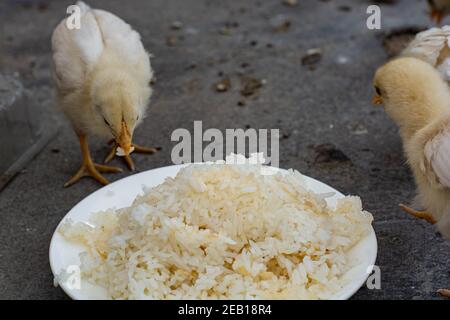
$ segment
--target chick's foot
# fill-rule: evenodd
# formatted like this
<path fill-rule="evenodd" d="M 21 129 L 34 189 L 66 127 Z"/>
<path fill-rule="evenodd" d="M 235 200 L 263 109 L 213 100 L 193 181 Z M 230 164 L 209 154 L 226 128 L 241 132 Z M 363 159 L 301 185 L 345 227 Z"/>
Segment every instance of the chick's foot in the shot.
<path fill-rule="evenodd" d="M 417 218 L 426 220 L 428 222 L 435 225 L 436 221 L 433 216 L 425 211 L 418 211 L 411 208 L 403 204 L 400 204 L 399 206 L 402 210 L 411 215 Z"/>
<path fill-rule="evenodd" d="M 111 173 L 115 173 L 122 172 L 122 168 L 115 167 L 99 164 L 94 163 L 91 158 L 87 142 L 87 139 L 85 135 L 79 135 L 80 144 L 82 153 L 83 162 L 80 168 L 75 175 L 70 178 L 65 184 L 64 187 L 69 187 L 75 183 L 83 177 L 89 176 L 93 178 L 103 185 L 109 184 L 109 181 L 100 174 L 100 172 Z"/>
<path fill-rule="evenodd" d="M 100 172 L 109 173 L 117 173 L 122 172 L 121 168 L 109 166 L 93 163 L 87 163 L 87 164 L 83 163 L 82 165 L 75 175 L 70 178 L 70 180 L 65 183 L 64 187 L 69 187 L 75 183 L 83 177 L 89 176 L 93 178 L 103 185 L 109 184 L 109 181 L 100 174 Z"/>
<path fill-rule="evenodd" d="M 145 147 L 134 144 L 131 145 L 133 152 L 137 153 L 152 154 L 160 150 L 162 149 L 158 147 L 157 148 L 151 147 Z M 120 146 L 113 140 L 111 140 L 107 143 L 113 145 L 110 151 L 106 157 L 104 161 L 105 164 L 111 161 L 117 154 L 117 148 Z M 133 161 L 130 156 L 130 154 L 124 156 L 120 156 L 125 162 L 130 170 L 133 171 L 135 170 L 135 166 Z"/>
<path fill-rule="evenodd" d="M 450 298 L 450 290 L 448 289 L 439 289 L 437 292 L 441 295 L 445 297 L 446 297 Z"/>

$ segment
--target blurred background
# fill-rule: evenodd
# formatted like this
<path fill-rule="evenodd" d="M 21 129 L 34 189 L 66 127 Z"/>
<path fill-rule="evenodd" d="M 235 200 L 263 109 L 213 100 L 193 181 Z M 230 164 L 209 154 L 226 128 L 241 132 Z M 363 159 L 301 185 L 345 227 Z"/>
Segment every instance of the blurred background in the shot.
<path fill-rule="evenodd" d="M 136 167 L 141 171 L 171 164 L 171 132 L 179 127 L 193 131 L 193 120 L 203 120 L 203 128 L 231 128 L 280 129 L 280 168 L 293 168 L 333 186 L 344 193 L 361 196 L 365 208 L 373 213 L 379 244 L 378 264 L 381 268 L 382 290 L 361 289 L 353 299 L 439 299 L 435 289 L 449 285 L 450 246 L 427 223 L 410 217 L 398 209 L 399 202 L 410 202 L 414 195 L 414 182 L 406 166 L 397 129 L 381 108 L 371 106 L 372 76 L 376 68 L 400 51 L 416 32 L 432 26 L 425 0 L 372 1 L 358 0 L 264 0 L 232 1 L 190 0 L 92 1 L 86 2 L 94 8 L 103 8 L 120 16 L 140 33 L 146 49 L 154 55 L 152 62 L 156 77 L 154 92 L 146 120 L 135 134 L 137 144 L 162 147 L 161 151 L 151 156 L 134 156 Z M 61 219 L 77 202 L 100 187 L 88 178 L 65 190 L 62 185 L 78 167 L 80 159 L 79 148 L 71 127 L 56 109 L 52 82 L 50 37 L 54 27 L 65 15 L 71 1 L 29 0 L 3 0 L 0 7 L 0 189 L 0 299 L 56 299 L 67 298 L 62 291 L 52 286 L 52 277 L 48 262 L 48 247 L 52 233 Z M 381 30 L 368 30 L 366 9 L 372 3 L 381 7 Z M 91 144 L 94 159 L 102 160 L 108 151 L 107 142 L 93 140 Z M 107 175 L 112 181 L 129 175 L 129 170 L 121 174 Z"/>

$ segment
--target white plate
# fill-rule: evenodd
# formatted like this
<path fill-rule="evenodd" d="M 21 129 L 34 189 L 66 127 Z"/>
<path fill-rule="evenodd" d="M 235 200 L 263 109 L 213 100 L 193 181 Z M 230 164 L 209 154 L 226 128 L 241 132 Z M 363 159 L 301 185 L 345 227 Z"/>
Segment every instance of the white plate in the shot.
<path fill-rule="evenodd" d="M 117 181 L 102 188 L 88 196 L 71 209 L 60 223 L 69 218 L 73 221 L 82 221 L 87 222 L 91 213 L 112 208 L 121 208 L 131 205 L 136 196 L 141 193 L 143 185 L 150 187 L 156 186 L 162 183 L 166 177 L 174 177 L 183 165 L 175 165 L 142 172 Z M 349 254 L 355 266 L 343 276 L 351 281 L 332 298 L 338 300 L 344 300 L 350 298 L 365 282 L 375 263 L 377 252 L 377 243 L 375 233 L 372 227 L 371 233 L 353 248 Z M 62 270 L 66 270 L 70 274 L 76 274 L 76 266 L 80 265 L 79 253 L 86 250 L 82 246 L 75 244 L 64 239 L 56 230 L 50 244 L 49 256 L 51 268 L 54 275 L 58 275 Z M 108 299 L 106 290 L 82 280 L 80 289 L 71 288 L 71 284 L 60 281 L 59 286 L 73 299 L 79 300 L 94 299 Z M 324 193 L 335 192 L 334 196 L 327 199 L 328 204 L 334 206 L 337 199 L 343 197 L 341 193 L 327 185 L 304 175 L 308 189 L 316 193 Z M 75 266 L 75 269 L 68 269 L 69 266 Z"/>

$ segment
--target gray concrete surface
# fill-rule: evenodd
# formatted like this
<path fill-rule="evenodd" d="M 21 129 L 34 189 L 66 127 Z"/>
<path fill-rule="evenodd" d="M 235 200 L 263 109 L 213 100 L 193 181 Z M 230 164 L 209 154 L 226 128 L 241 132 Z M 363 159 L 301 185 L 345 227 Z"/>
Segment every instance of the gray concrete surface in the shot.
<path fill-rule="evenodd" d="M 28 164 L 30 160 L 34 158 L 57 132 L 59 126 L 53 125 L 49 125 L 53 119 L 52 115 L 47 112 L 41 112 L 38 114 L 30 111 L 37 108 L 33 98 L 28 95 L 29 91 L 24 90 L 22 83 L 18 79 L 19 75 L 16 71 L 14 74 L 0 74 L 0 144 L 2 147 L 2 157 L 0 163 L 0 191 L 7 185 L 10 180 Z"/>
<path fill-rule="evenodd" d="M 193 129 L 193 120 L 203 120 L 203 128 L 280 128 L 284 138 L 280 141 L 280 165 L 284 168 L 293 168 L 329 184 L 345 193 L 360 195 L 366 208 L 373 213 L 379 244 L 378 264 L 382 274 L 382 288 L 378 290 L 361 289 L 353 299 L 438 299 L 435 289 L 450 286 L 449 268 L 450 246 L 427 223 L 408 217 L 397 208 L 398 203 L 410 201 L 414 195 L 414 183 L 405 163 L 397 130 L 381 109 L 370 106 L 371 80 L 374 69 L 387 59 L 382 43 L 383 34 L 397 28 L 411 25 L 425 27 L 430 24 L 425 13 L 425 1 L 397 1 L 393 4 L 382 6 L 382 31 L 370 31 L 365 26 L 367 1 L 334 0 L 330 1 L 303 0 L 295 7 L 284 6 L 280 0 L 255 1 L 153 0 L 149 1 L 89 1 L 94 6 L 103 8 L 118 14 L 134 26 L 141 34 L 145 45 L 155 56 L 153 64 L 157 77 L 155 92 L 147 119 L 135 134 L 137 143 L 162 147 L 163 151 L 151 156 L 134 155 L 138 170 L 144 170 L 169 165 L 171 148 L 170 135 L 175 128 Z M 99 187 L 94 181 L 87 179 L 66 190 L 62 186 L 66 179 L 78 168 L 80 157 L 77 141 L 69 125 L 65 123 L 57 136 L 0 194 L 0 299 L 67 299 L 61 290 L 53 287 L 48 260 L 48 248 L 51 236 L 58 222 L 76 203 Z M 65 13 L 69 1 L 23 1 L 16 5 L 11 1 L 2 1 L 0 5 L 2 35 L 1 71 L 17 71 L 36 102 L 36 113 L 45 112 L 55 116 L 50 69 L 50 37 L 52 29 Z M 240 96 L 240 78 L 243 74 L 266 80 L 266 84 L 254 95 L 245 99 Z M 313 70 L 301 64 L 301 59 L 310 48 L 321 48 L 322 57 Z M 222 73 L 231 79 L 231 90 L 219 94 L 213 88 Z M 105 141 L 92 141 L 94 159 L 102 159 L 107 151 Z M 290 26 L 279 32 L 272 31 L 284 19 L 290 20 Z M 173 21 L 181 21 L 184 26 L 179 30 L 171 30 Z M 107 177 L 114 181 L 131 173 L 127 172 Z M 321 144 L 333 144 L 338 151 L 332 149 Z M 238 106 L 238 100 L 246 101 L 245 106 Z"/>

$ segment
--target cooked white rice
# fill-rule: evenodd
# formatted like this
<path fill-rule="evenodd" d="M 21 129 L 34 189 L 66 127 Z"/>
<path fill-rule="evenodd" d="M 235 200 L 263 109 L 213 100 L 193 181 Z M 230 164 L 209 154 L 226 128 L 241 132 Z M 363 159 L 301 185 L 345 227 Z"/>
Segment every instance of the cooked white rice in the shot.
<path fill-rule="evenodd" d="M 305 189 L 302 175 L 295 170 L 266 176 L 260 174 L 260 165 L 215 165 L 191 165 L 181 170 L 175 178 L 168 178 L 160 186 L 145 189 L 143 195 L 138 196 L 130 207 L 92 214 L 91 225 L 79 222 L 63 224 L 59 231 L 68 239 L 82 242 L 88 250 L 80 255 L 82 276 L 91 283 L 105 287 L 112 299 L 327 299 L 345 285 L 342 275 L 352 267 L 345 254 L 370 231 L 372 216 L 361 208 L 359 197 L 346 197 L 338 201 L 336 208 L 328 207 L 324 198 Z"/>

